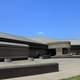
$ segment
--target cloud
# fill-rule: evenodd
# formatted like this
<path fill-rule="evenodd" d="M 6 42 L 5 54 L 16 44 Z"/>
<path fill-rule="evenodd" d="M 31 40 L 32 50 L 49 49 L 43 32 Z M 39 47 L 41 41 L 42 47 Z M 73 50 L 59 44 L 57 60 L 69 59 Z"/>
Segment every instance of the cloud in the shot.
<path fill-rule="evenodd" d="M 42 32 L 38 32 L 38 35 L 44 35 L 44 33 Z"/>

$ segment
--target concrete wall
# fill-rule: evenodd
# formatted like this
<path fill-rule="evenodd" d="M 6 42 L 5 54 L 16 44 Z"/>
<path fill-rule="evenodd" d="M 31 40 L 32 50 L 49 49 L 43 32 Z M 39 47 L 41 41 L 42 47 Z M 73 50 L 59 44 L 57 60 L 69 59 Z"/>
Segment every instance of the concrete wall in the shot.
<path fill-rule="evenodd" d="M 68 43 L 51 43 L 53 44 L 48 44 L 48 48 L 50 49 L 51 48 L 69 48 L 71 45 Z"/>
<path fill-rule="evenodd" d="M 62 55 L 62 48 L 56 48 L 56 55 Z"/>
<path fill-rule="evenodd" d="M 70 42 L 56 42 L 48 44 L 48 48 L 51 49 L 56 49 L 56 55 L 64 55 L 61 53 L 63 53 L 62 49 L 65 48 L 69 49 L 71 47 Z"/>

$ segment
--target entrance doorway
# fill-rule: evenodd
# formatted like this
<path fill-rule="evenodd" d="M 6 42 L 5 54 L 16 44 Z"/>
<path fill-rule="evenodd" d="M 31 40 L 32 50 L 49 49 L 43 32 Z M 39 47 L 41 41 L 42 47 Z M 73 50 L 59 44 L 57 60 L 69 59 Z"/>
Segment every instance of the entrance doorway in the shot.
<path fill-rule="evenodd" d="M 62 54 L 68 54 L 68 49 L 67 48 L 63 48 L 62 50 Z"/>
<path fill-rule="evenodd" d="M 56 54 L 56 49 L 49 49 L 48 52 L 50 56 L 55 56 Z"/>

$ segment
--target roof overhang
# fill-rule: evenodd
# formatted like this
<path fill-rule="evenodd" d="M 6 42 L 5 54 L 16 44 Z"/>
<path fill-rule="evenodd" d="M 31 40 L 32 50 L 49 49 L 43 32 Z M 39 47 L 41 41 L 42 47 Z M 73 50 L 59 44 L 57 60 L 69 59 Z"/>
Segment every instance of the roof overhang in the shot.
<path fill-rule="evenodd" d="M 16 36 L 12 34 L 4 33 L 0 33 L 0 38 L 5 39 L 17 40 L 18 41 L 28 42 L 40 44 L 44 44 L 37 41 L 31 39 L 27 37 L 20 36 Z"/>
<path fill-rule="evenodd" d="M 0 47 L 1 45 L 12 46 L 23 47 L 29 47 L 29 45 L 16 43 L 6 42 L 1 42 L 0 40 Z"/>
<path fill-rule="evenodd" d="M 48 47 L 49 49 L 56 48 L 70 48 L 71 46 L 70 45 L 70 41 L 57 41 L 59 42 L 54 42 L 48 43 Z"/>

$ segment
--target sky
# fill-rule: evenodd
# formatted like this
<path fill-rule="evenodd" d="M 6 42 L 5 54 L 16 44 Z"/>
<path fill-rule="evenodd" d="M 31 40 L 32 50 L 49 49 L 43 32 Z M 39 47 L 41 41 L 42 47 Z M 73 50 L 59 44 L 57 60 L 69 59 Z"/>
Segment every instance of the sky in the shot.
<path fill-rule="evenodd" d="M 28 35 L 32 36 L 36 36 L 41 35 L 39 36 L 44 36 L 60 39 L 80 39 L 80 0 L 0 0 L 0 32 L 3 32 L 17 35 L 28 36 Z"/>

